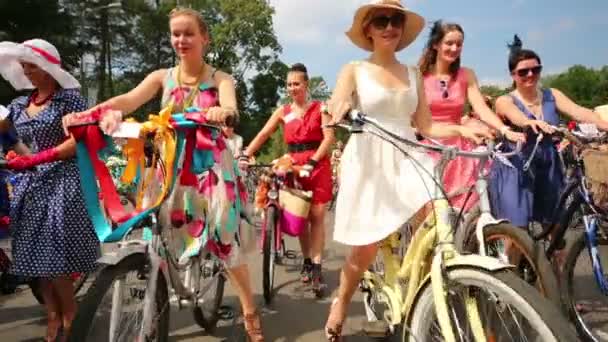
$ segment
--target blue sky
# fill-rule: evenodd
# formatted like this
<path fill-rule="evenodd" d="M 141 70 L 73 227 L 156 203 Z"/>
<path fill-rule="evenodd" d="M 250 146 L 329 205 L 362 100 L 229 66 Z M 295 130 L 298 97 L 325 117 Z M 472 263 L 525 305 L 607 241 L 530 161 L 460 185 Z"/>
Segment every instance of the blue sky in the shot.
<path fill-rule="evenodd" d="M 526 48 L 534 49 L 541 56 L 546 74 L 560 72 L 575 64 L 598 67 L 608 64 L 608 0 L 407 0 L 402 0 L 403 4 L 421 14 L 427 21 L 427 26 L 415 42 L 398 55 L 404 63 L 416 63 L 428 36 L 430 23 L 438 19 L 457 22 L 465 29 L 465 42 L 463 56 L 463 64 L 474 69 L 483 84 L 507 84 L 509 80 L 507 65 L 507 44 L 515 33 L 519 34 Z M 353 45 L 343 33 L 349 28 L 356 8 L 370 0 L 269 0 L 275 8 L 274 27 L 283 49 L 281 57 L 286 64 L 301 62 L 306 64 L 310 74 L 323 76 L 331 88 L 341 66 L 349 61 L 366 58 L 367 54 Z"/>

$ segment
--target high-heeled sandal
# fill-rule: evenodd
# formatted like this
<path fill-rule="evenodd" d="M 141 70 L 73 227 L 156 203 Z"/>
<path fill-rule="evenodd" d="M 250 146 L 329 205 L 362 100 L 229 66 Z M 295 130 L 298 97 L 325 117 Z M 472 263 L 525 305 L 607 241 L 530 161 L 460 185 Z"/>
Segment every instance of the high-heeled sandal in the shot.
<path fill-rule="evenodd" d="M 256 312 L 249 314 L 244 315 L 244 322 L 245 328 L 249 342 L 264 342 L 264 337 L 262 331 L 260 317 L 257 311 Z"/>
<path fill-rule="evenodd" d="M 344 318 L 342 318 L 340 322 L 334 325 L 334 327 L 328 327 L 327 323 L 330 323 L 330 319 L 332 311 L 337 303 L 339 298 L 334 298 L 330 307 L 328 318 L 328 320 L 324 328 L 327 341 L 332 342 L 342 342 L 342 330 L 344 322 Z M 336 322 L 331 322 L 334 323 Z"/>

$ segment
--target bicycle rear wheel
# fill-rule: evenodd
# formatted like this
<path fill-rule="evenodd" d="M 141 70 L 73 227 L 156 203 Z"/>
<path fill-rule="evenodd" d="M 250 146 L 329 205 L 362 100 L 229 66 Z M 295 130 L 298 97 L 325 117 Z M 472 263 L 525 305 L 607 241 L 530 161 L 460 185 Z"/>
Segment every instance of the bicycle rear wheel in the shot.
<path fill-rule="evenodd" d="M 587 248 L 585 231 L 577 231 L 567 252 L 563 269 L 561 283 L 563 287 L 563 303 L 571 320 L 575 325 L 579 334 L 584 341 L 608 341 L 608 325 L 603 315 L 608 309 L 608 298 L 601 290 L 595 277 L 602 277 L 606 283 L 606 271 L 599 267 L 595 268 Z M 608 261 L 608 241 L 598 237 L 597 257 L 598 265 L 606 266 Z"/>
<path fill-rule="evenodd" d="M 73 325 L 69 340 L 75 342 L 95 340 L 123 342 L 138 340 L 143 321 L 144 298 L 148 287 L 148 274 L 150 267 L 147 257 L 143 254 L 134 254 L 126 257 L 116 264 L 104 267 L 99 273 L 80 304 Z M 164 342 L 168 341 L 170 307 L 169 306 L 167 284 L 163 275 L 159 270 L 156 284 L 154 312 L 151 332 L 150 336 L 146 336 L 146 341 Z"/>
<path fill-rule="evenodd" d="M 193 311 L 195 322 L 208 333 L 213 333 L 220 318 L 220 313 L 224 292 L 225 283 L 226 279 L 222 271 L 221 261 L 207 253 L 205 256 L 199 256 L 193 260 L 191 268 L 192 275 L 191 279 L 195 282 L 191 285 L 191 289 L 196 295 L 197 302 L 194 307 Z"/>
<path fill-rule="evenodd" d="M 448 267 L 445 278 L 448 304 L 456 341 L 476 341 L 468 318 L 470 311 L 466 311 L 465 302 L 468 298 L 474 298 L 486 341 L 545 341 L 550 342 L 577 341 L 576 334 L 565 318 L 551 302 L 540 296 L 536 290 L 508 270 L 504 270 L 492 272 L 468 266 Z M 443 341 L 444 339 L 436 317 L 432 288 L 429 284 L 423 289 L 414 305 L 408 324 L 404 325 L 402 341 L 416 342 L 421 341 Z"/>
<path fill-rule="evenodd" d="M 266 304 L 270 304 L 274 293 L 275 263 L 275 243 L 277 224 L 276 226 L 278 214 L 277 207 L 271 206 L 266 209 L 264 224 L 262 228 L 265 235 L 263 243 L 263 294 Z"/>

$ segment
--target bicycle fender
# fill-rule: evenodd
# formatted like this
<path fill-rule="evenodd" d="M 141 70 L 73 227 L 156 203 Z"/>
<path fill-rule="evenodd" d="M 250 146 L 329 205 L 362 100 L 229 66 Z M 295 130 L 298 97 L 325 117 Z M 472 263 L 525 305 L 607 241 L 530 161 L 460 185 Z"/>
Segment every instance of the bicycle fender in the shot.
<path fill-rule="evenodd" d="M 508 220 L 502 219 L 498 219 L 494 218 L 491 214 L 487 213 L 482 213 L 478 219 L 476 225 L 476 236 L 478 243 L 479 249 L 478 253 L 482 256 L 486 256 L 486 249 L 484 236 L 483 231 L 485 227 L 491 226 L 503 223 L 508 223 Z"/>
<path fill-rule="evenodd" d="M 100 264 L 107 265 L 115 265 L 125 258 L 131 255 L 136 254 L 145 254 L 147 250 L 147 246 L 143 244 L 133 244 L 128 245 L 124 247 L 118 248 L 113 251 L 105 253 L 96 261 Z"/>
<path fill-rule="evenodd" d="M 513 268 L 514 266 L 503 262 L 498 259 L 490 257 L 471 254 L 473 255 L 457 255 L 445 261 L 445 268 L 457 268 L 461 267 L 466 268 L 475 268 L 485 270 L 491 272 Z M 421 282 L 414 298 L 411 306 L 405 314 L 405 319 L 408 323 L 411 318 L 411 313 L 417 302 L 420 295 L 427 286 L 430 286 L 431 280 L 431 276 L 429 272 Z"/>
<path fill-rule="evenodd" d="M 496 258 L 486 256 L 482 256 L 473 254 L 467 255 L 458 255 L 445 261 L 446 267 L 451 267 L 455 268 L 463 266 L 471 267 L 480 269 L 492 272 L 504 269 L 509 269 L 514 267 L 514 266 L 503 262 Z"/>

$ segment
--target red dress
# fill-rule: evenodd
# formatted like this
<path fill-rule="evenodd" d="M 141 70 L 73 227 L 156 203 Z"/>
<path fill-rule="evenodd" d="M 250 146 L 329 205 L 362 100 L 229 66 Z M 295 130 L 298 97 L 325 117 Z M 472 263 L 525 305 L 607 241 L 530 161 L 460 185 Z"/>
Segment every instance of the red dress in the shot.
<path fill-rule="evenodd" d="M 323 138 L 322 125 L 321 103 L 317 101 L 313 101 L 305 113 L 300 119 L 296 114 L 291 112 L 291 106 L 288 104 L 283 107 L 283 111 L 282 122 L 285 142 L 289 145 L 304 145 L 317 146 L 307 150 L 289 153 L 297 165 L 304 165 L 315 153 Z M 325 155 L 317 164 L 310 177 L 302 178 L 298 179 L 304 190 L 313 191 L 312 204 L 324 204 L 330 202 L 332 198 L 332 189 L 331 168 L 330 159 Z"/>

